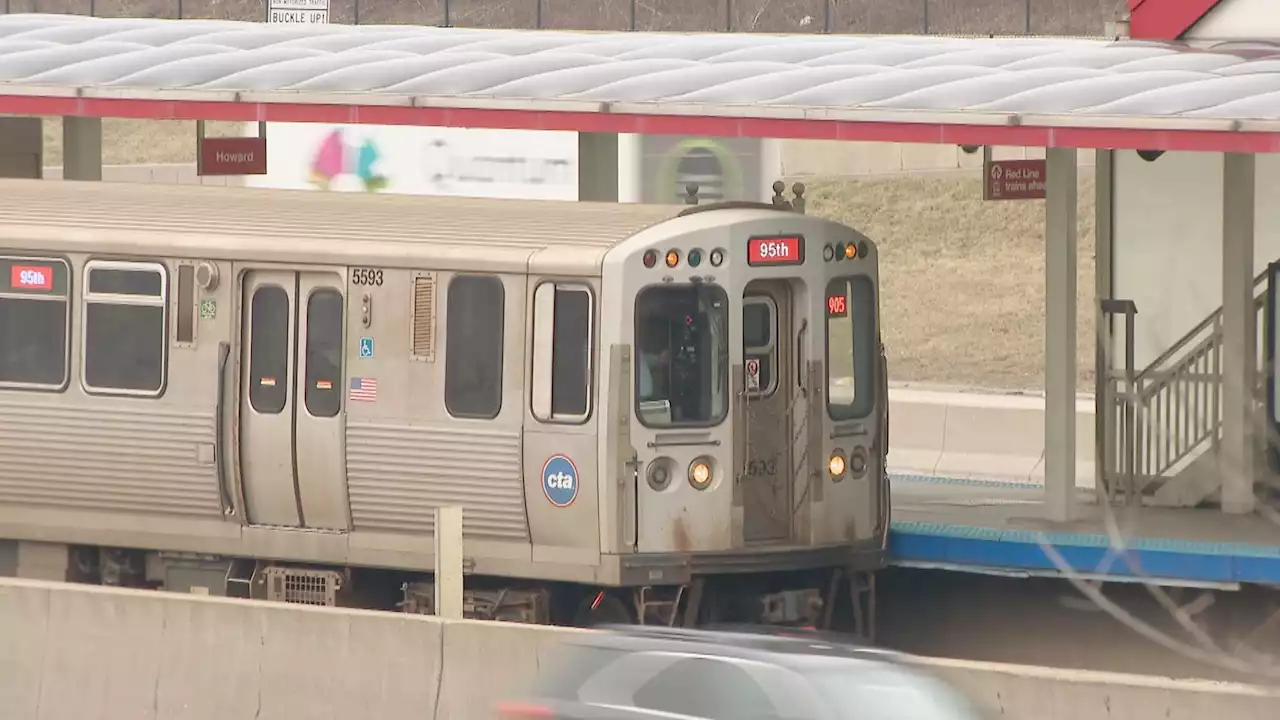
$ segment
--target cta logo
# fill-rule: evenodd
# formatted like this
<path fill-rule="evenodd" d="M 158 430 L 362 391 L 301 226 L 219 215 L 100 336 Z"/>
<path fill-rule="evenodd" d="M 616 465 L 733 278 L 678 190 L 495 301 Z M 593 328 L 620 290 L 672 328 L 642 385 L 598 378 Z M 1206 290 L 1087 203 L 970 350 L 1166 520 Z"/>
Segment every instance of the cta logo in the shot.
<path fill-rule="evenodd" d="M 51 290 L 53 286 L 53 271 L 52 267 L 37 266 L 13 265 L 11 269 L 11 288 L 16 289 L 41 290 Z"/>
<path fill-rule="evenodd" d="M 542 481 L 544 493 L 551 504 L 557 507 L 568 507 L 576 500 L 579 486 L 577 469 L 573 462 L 565 455 L 554 455 L 544 463 L 542 471 Z"/>

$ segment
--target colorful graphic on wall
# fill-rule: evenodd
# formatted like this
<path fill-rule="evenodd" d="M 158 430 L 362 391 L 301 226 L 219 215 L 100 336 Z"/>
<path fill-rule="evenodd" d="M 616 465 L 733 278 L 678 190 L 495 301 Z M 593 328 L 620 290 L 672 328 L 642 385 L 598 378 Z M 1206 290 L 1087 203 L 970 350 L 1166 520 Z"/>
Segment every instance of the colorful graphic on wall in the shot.
<path fill-rule="evenodd" d="M 371 138 L 366 138 L 358 148 L 348 145 L 345 141 L 343 129 L 337 128 L 330 132 L 321 143 L 316 151 L 311 164 L 310 182 L 320 190 L 329 190 L 334 180 L 343 175 L 354 175 L 362 184 L 366 192 L 375 193 L 387 188 L 388 178 L 378 174 L 375 168 L 380 158 L 378 147 Z"/>
<path fill-rule="evenodd" d="M 757 200 L 749 195 L 747 188 L 752 186 L 754 178 L 745 174 L 742 159 L 747 158 L 746 148 L 732 146 L 732 142 L 709 137 L 696 137 L 679 140 L 669 147 L 663 148 L 655 171 L 645 168 L 645 174 L 652 172 L 653 184 L 647 202 L 672 203 L 685 203 L 687 185 L 694 183 L 698 185 L 698 196 L 701 202 L 717 202 L 725 200 Z M 668 137 L 658 136 L 648 143 L 656 149 L 660 144 L 670 142 Z"/>

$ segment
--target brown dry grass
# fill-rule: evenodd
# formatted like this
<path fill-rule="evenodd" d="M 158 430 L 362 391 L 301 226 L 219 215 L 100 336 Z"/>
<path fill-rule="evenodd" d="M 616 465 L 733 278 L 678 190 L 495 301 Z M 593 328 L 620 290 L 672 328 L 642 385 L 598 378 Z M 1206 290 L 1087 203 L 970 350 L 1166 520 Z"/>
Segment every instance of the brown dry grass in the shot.
<path fill-rule="evenodd" d="M 907 176 L 875 179 L 808 182 L 809 213 L 830 217 L 857 228 L 876 241 L 881 253 L 882 309 L 885 342 L 893 380 L 1018 389 L 1042 389 L 1044 373 L 1044 201 L 983 202 L 980 176 L 967 172 L 962 175 Z M 1092 172 L 1082 170 L 1079 191 L 1078 315 L 1077 348 L 1078 388 L 1091 392 L 1094 374 L 1094 186 Z"/>
<path fill-rule="evenodd" d="M 814 32 L 855 33 L 1034 34 L 1098 35 L 1123 5 L 1123 0 L 633 0 L 509 0 L 330 0 L 330 21 L 337 23 L 387 24 L 443 24 L 447 1 L 450 24 L 458 26 L 520 28 L 538 27 L 585 30 L 630 30 L 633 4 L 636 30 L 695 31 Z M 108 17 L 208 18 L 261 21 L 265 15 L 266 0 L 0 0 L 0 11 L 87 14 Z"/>
<path fill-rule="evenodd" d="M 982 202 L 980 177 L 973 172 L 854 180 L 808 180 L 809 212 L 852 224 L 877 241 L 881 252 L 885 338 L 894 380 L 1015 389 L 1039 389 L 1043 386 L 1044 347 L 1044 201 Z M 104 155 L 106 164 L 194 162 L 194 122 L 104 120 Z M 1094 249 L 1094 204 L 1092 170 L 1083 170 L 1079 194 L 1079 389 L 1092 391 L 1094 339 L 1093 295 Z M 60 164 L 61 128 L 58 118 L 45 118 L 46 165 Z M 229 125 L 209 124 L 210 135 L 229 132 Z"/>

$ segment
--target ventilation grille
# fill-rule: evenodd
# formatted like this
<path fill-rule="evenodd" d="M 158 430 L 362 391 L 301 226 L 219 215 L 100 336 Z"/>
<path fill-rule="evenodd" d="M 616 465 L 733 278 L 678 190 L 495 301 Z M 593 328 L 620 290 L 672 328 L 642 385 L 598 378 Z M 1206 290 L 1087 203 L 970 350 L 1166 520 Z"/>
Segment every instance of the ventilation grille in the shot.
<path fill-rule="evenodd" d="M 436 277 L 435 273 L 422 273 L 413 278 L 413 309 L 412 356 L 416 361 L 435 362 L 435 323 Z"/>
<path fill-rule="evenodd" d="M 324 570 L 314 570 L 280 567 L 273 567 L 265 570 L 264 575 L 267 588 L 267 600 L 288 603 L 324 606 L 336 606 L 336 594 L 341 585 L 342 577 L 336 572 Z"/>

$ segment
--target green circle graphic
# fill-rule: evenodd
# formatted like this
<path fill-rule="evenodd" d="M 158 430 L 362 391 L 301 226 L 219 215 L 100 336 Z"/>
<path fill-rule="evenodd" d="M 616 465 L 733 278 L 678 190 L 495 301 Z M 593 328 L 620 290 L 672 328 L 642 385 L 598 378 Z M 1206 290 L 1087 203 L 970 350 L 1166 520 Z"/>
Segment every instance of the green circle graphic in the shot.
<path fill-rule="evenodd" d="M 664 203 L 663 197 L 674 188 L 683 196 L 684 188 L 676 188 L 679 161 L 691 151 L 697 149 L 707 150 L 715 156 L 723 171 L 724 187 L 724 199 L 742 198 L 743 186 L 742 170 L 737 158 L 729 149 L 713 138 L 699 137 L 682 140 L 665 153 L 655 180 L 654 195 L 657 203 Z"/>

